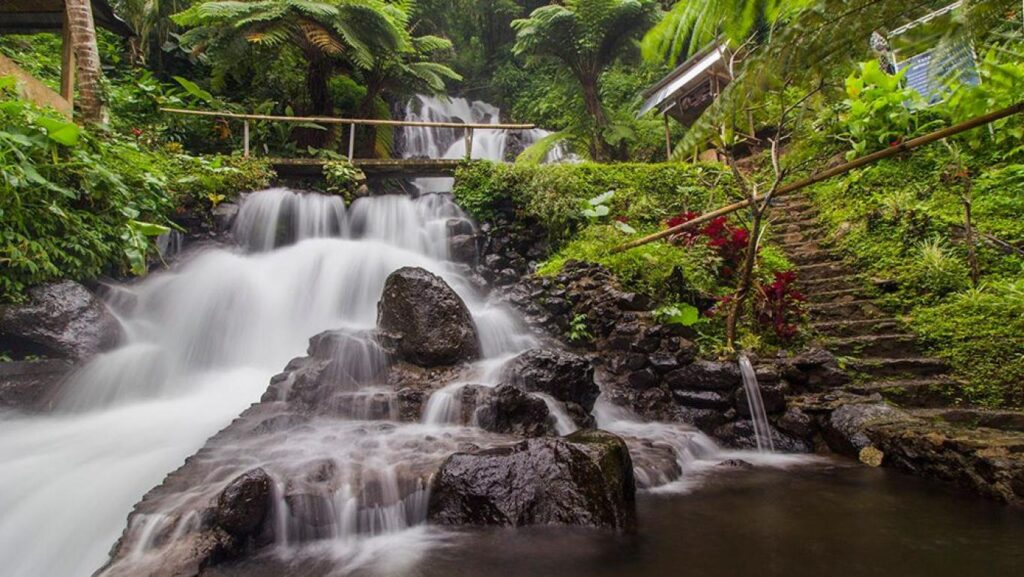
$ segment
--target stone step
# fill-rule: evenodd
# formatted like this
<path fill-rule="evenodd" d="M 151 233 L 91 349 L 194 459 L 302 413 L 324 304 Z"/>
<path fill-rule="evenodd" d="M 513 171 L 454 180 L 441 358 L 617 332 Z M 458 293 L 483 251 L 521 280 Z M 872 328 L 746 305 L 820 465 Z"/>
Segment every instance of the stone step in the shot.
<path fill-rule="evenodd" d="M 830 261 L 826 262 L 797 266 L 796 271 L 801 279 L 808 280 L 825 279 L 848 276 L 850 271 L 846 264 L 839 261 Z"/>
<path fill-rule="evenodd" d="M 817 230 L 821 225 L 819 221 L 813 217 L 807 217 L 790 220 L 780 220 L 773 223 L 775 227 L 786 232 L 801 232 L 809 230 Z"/>
<path fill-rule="evenodd" d="M 790 232 L 782 231 L 778 232 L 777 241 L 781 244 L 787 244 L 804 243 L 814 241 L 821 240 L 820 231 L 810 230 L 804 231 L 794 231 Z"/>
<path fill-rule="evenodd" d="M 812 201 L 804 198 L 787 198 L 785 199 L 778 199 L 777 204 L 775 204 L 776 208 L 788 210 L 810 209 L 815 208 L 815 206 Z"/>
<path fill-rule="evenodd" d="M 1008 431 L 1024 432 L 1024 411 L 1004 410 L 963 407 L 956 408 L 922 409 L 915 409 L 910 411 L 911 414 L 920 418 L 931 420 L 941 420 L 956 425 L 960 425 L 972 428 L 983 427 Z"/>
<path fill-rule="evenodd" d="M 797 284 L 806 292 L 814 292 L 821 291 L 838 290 L 846 288 L 859 288 L 865 286 L 865 282 L 863 277 L 857 274 L 851 274 L 835 277 L 812 279 L 806 279 L 800 276 L 798 270 L 798 277 Z"/>
<path fill-rule="evenodd" d="M 811 327 L 818 333 L 827 336 L 836 338 L 876 334 L 900 331 L 905 326 L 899 320 L 891 317 L 882 318 L 830 321 L 812 323 Z"/>
<path fill-rule="evenodd" d="M 853 287 L 815 291 L 808 294 L 808 298 L 811 303 L 828 303 L 861 300 L 865 295 L 866 290 L 861 286 L 853 286 Z"/>
<path fill-rule="evenodd" d="M 888 333 L 884 334 L 872 334 L 844 337 L 825 338 L 823 343 L 827 349 L 835 354 L 845 356 L 897 358 L 901 356 L 915 356 L 917 351 L 917 343 L 915 335 L 907 333 Z"/>
<path fill-rule="evenodd" d="M 788 243 L 776 243 L 779 249 L 786 253 L 787 255 L 803 251 L 826 250 L 818 241 L 819 240 L 810 240 Z"/>
<path fill-rule="evenodd" d="M 846 389 L 854 393 L 867 395 L 878 393 L 884 398 L 903 407 L 930 408 L 949 406 L 951 399 L 951 395 L 959 385 L 955 380 L 941 377 L 926 378 L 895 379 L 864 382 L 847 385 Z"/>
<path fill-rule="evenodd" d="M 831 320 L 850 320 L 862 318 L 878 318 L 884 315 L 883 311 L 871 300 L 864 299 L 842 302 L 810 303 L 808 307 L 811 317 L 818 321 Z"/>
<path fill-rule="evenodd" d="M 787 254 L 788 258 L 796 265 L 800 266 L 804 265 L 828 262 L 834 262 L 841 263 L 842 261 L 829 252 L 820 250 L 807 250 L 795 251 Z"/>
<path fill-rule="evenodd" d="M 890 377 L 896 379 L 927 377 L 945 374 L 948 370 L 948 365 L 940 359 L 924 357 L 904 357 L 902 358 L 870 358 L 854 359 L 847 364 L 847 368 L 853 372 L 876 377 Z"/>

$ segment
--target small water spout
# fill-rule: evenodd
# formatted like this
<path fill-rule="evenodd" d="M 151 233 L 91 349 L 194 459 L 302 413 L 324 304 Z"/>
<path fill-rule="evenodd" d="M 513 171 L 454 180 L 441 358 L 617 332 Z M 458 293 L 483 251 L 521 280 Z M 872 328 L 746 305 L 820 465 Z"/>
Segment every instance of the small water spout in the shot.
<path fill-rule="evenodd" d="M 770 429 L 759 386 L 754 369 L 747 355 L 740 355 L 738 362 L 753 424 L 757 449 L 761 452 L 774 452 L 774 448 L 770 433 Z"/>

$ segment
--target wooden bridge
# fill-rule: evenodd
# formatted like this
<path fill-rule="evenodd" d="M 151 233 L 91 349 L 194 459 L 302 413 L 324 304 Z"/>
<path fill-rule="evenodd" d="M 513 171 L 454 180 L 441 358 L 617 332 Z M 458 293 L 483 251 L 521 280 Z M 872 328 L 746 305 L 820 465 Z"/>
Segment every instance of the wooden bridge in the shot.
<path fill-rule="evenodd" d="M 364 119 L 354 119 L 335 117 L 309 117 L 265 115 L 172 108 L 160 108 L 163 113 L 241 120 L 243 130 L 243 156 L 250 157 L 250 122 L 279 122 L 323 125 L 348 125 L 348 159 L 369 176 L 401 176 L 408 177 L 431 176 L 451 176 L 462 161 L 470 159 L 475 130 L 530 130 L 536 127 L 532 124 L 492 124 Z M 355 135 L 357 126 L 381 126 L 451 128 L 465 130 L 466 152 L 464 159 L 363 159 L 355 158 Z M 285 176 L 316 177 L 322 174 L 322 168 L 329 160 L 317 158 L 291 158 L 271 157 L 270 161 L 278 174 Z"/>

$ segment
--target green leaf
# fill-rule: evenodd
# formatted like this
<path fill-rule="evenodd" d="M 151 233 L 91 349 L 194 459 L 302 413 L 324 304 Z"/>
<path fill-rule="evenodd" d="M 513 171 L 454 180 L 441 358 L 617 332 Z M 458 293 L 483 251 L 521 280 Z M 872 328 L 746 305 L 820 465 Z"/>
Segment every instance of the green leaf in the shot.
<path fill-rule="evenodd" d="M 624 222 L 616 220 L 612 225 L 618 230 L 626 234 L 634 234 L 637 232 L 635 228 Z"/>
<path fill-rule="evenodd" d="M 610 190 L 602 194 L 592 198 L 588 201 L 590 205 L 595 206 L 604 204 L 613 198 L 615 194 L 615 190 Z"/>
<path fill-rule="evenodd" d="M 54 141 L 65 146 L 72 146 L 77 144 L 80 136 L 81 130 L 76 124 L 50 117 L 42 116 L 36 119 L 36 124 L 45 129 L 49 138 Z"/>
<path fill-rule="evenodd" d="M 193 82 L 180 76 L 174 76 L 173 78 L 192 96 L 208 104 L 213 104 L 214 98 L 212 94 L 206 91 Z"/>
<path fill-rule="evenodd" d="M 130 220 L 127 225 L 134 231 L 145 236 L 158 236 L 169 232 L 170 228 L 169 227 L 153 223 L 134 220 Z"/>

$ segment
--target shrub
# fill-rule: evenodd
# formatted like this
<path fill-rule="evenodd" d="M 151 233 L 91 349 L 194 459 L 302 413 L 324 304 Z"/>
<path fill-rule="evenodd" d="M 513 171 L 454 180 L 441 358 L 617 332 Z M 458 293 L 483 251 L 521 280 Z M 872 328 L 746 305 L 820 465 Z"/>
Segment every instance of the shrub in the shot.
<path fill-rule="evenodd" d="M 690 210 L 701 210 L 724 203 L 725 189 L 731 179 L 720 167 L 677 163 L 655 164 L 620 164 L 572 163 L 548 165 L 504 164 L 478 161 L 463 164 L 457 171 L 454 194 L 461 207 L 480 220 L 493 219 L 495 211 L 510 210 L 539 222 L 555 241 L 564 241 L 584 219 L 578 210 L 581 203 L 613 189 L 616 193 L 610 204 L 611 214 L 625 218 L 634 226 L 655 225 L 674 214 Z"/>
<path fill-rule="evenodd" d="M 0 302 L 21 300 L 29 286 L 58 279 L 90 280 L 102 274 L 144 273 L 148 237 L 165 230 L 178 206 L 203 202 L 215 204 L 211 194 L 226 197 L 238 191 L 267 185 L 270 172 L 265 162 L 221 158 L 199 159 L 161 149 L 152 150 L 129 138 L 83 130 L 56 113 L 40 109 L 13 96 L 11 80 L 0 78 L 0 279 Z"/>
<path fill-rule="evenodd" d="M 912 313 L 912 327 L 932 348 L 934 352 L 947 359 L 967 383 L 961 391 L 963 401 L 994 406 L 1004 405 L 1024 406 L 1024 302 L 1024 282 L 1019 279 L 997 282 L 958 294 L 937 305 L 920 307 Z"/>
<path fill-rule="evenodd" d="M 628 238 L 612 225 L 592 225 L 584 229 L 540 267 L 538 274 L 553 275 L 561 271 L 567 261 L 576 260 L 601 264 L 609 268 L 620 282 L 628 289 L 645 293 L 665 302 L 692 301 L 695 293 L 705 295 L 715 294 L 718 288 L 715 272 L 720 261 L 707 246 L 680 247 L 664 242 L 650 243 L 625 252 L 614 253 L 610 250 Z"/>
<path fill-rule="evenodd" d="M 362 170 L 356 167 L 347 159 L 326 162 L 322 169 L 326 186 L 326 192 L 341 195 L 349 204 L 353 200 L 357 191 L 366 181 L 366 177 Z"/>

